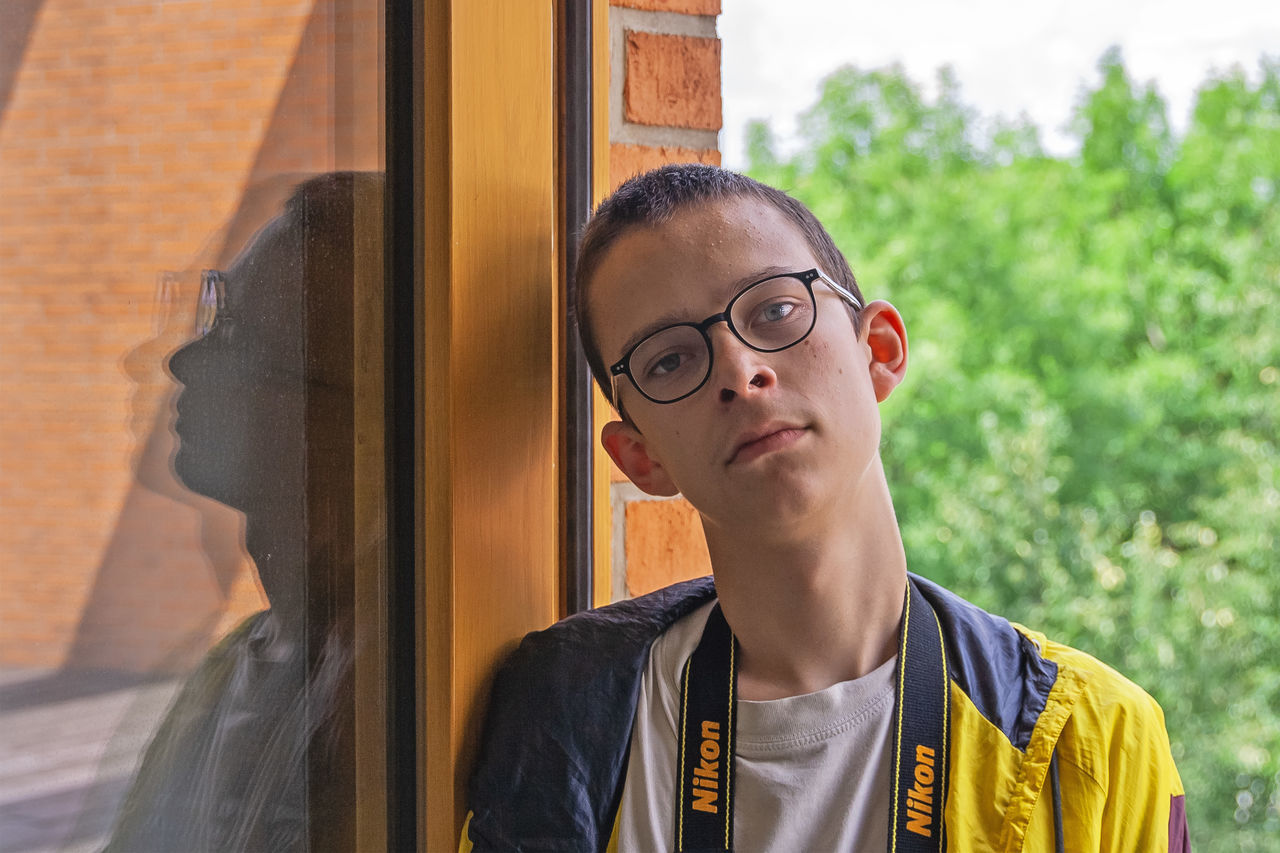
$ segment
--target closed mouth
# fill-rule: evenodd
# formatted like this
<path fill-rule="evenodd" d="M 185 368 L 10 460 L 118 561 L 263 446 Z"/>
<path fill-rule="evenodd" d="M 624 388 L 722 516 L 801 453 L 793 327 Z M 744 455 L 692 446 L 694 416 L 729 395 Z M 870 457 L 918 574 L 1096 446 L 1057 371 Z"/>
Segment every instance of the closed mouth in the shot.
<path fill-rule="evenodd" d="M 760 432 L 750 436 L 738 443 L 727 464 L 749 460 L 789 445 L 805 433 L 808 428 L 785 425 L 771 426 Z"/>

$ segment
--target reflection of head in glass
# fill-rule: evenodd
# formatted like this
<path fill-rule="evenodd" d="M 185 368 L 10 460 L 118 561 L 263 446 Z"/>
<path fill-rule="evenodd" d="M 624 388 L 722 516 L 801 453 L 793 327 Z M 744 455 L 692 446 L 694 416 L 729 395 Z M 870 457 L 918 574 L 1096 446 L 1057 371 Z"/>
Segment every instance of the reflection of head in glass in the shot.
<path fill-rule="evenodd" d="M 272 607 L 283 620 L 298 618 L 303 607 L 302 569 L 325 549 L 326 527 L 313 523 L 325 515 L 350 515 L 353 426 L 353 305 L 357 281 L 380 275 L 381 257 L 368 258 L 378 269 L 361 270 L 357 244 L 367 225 L 360 218 L 381 215 L 381 175 L 331 172 L 301 183 L 279 216 L 262 228 L 226 269 L 202 274 L 195 339 L 170 356 L 170 371 L 184 386 L 176 405 L 179 446 L 174 459 L 175 472 L 188 487 L 246 513 L 246 542 Z"/>
<path fill-rule="evenodd" d="M 173 463 L 186 486 L 249 514 L 277 512 L 280 486 L 296 485 L 301 477 L 302 403 L 304 388 L 304 239 L 297 210 L 299 196 L 295 195 L 285 213 L 268 223 L 224 272 L 207 269 L 202 275 L 197 337 L 170 357 L 170 370 L 185 387 L 178 399 L 175 428 L 181 442 Z"/>
<path fill-rule="evenodd" d="M 124 803 L 108 851 L 227 849 L 352 849 L 354 834 L 349 803 L 354 790 L 353 599 L 355 554 L 357 317 L 367 326 L 381 290 L 381 176 L 375 174 L 333 173 L 309 179 L 224 271 L 204 274 L 196 338 L 171 355 L 168 368 L 183 385 L 177 404 L 175 472 L 188 487 L 245 513 L 245 544 L 254 560 L 271 608 L 248 618 L 213 649 L 190 677 L 149 747 Z"/>

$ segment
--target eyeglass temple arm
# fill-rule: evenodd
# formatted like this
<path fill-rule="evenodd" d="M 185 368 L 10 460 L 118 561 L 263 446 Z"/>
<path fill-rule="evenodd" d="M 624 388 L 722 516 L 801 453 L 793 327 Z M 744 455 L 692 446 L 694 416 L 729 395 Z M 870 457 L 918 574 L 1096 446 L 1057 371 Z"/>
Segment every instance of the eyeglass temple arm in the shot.
<path fill-rule="evenodd" d="M 855 309 L 860 310 L 864 307 L 856 296 L 846 288 L 836 282 L 825 273 L 817 269 L 817 275 L 824 283 L 838 294 L 843 299 L 854 307 Z"/>

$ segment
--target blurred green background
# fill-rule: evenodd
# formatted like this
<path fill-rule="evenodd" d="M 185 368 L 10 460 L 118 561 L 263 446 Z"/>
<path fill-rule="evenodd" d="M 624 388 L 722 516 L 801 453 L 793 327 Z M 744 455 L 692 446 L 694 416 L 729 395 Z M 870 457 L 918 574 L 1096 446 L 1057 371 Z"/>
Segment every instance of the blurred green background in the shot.
<path fill-rule="evenodd" d="M 1031 123 L 984 118 L 963 104 L 960 82 L 943 69 L 933 99 L 899 69 L 834 71 L 801 121 L 801 146 L 783 157 L 764 123 L 748 126 L 749 173 L 809 203 L 846 254 L 868 299 L 887 298 L 903 312 L 911 343 L 909 377 L 884 406 L 884 456 L 911 567 L 986 608 L 1096 655 L 1146 688 L 1162 704 L 1185 789 L 1196 851 L 1280 851 L 1280 578 L 1274 569 L 1280 511 L 1280 211 L 1280 59 L 1205 79 L 1186 133 L 1173 133 L 1159 92 L 1133 82 L 1117 49 L 1100 59 L 1101 83 L 1080 96 L 1072 119 L 1079 153 L 1064 158 L 1046 154 Z"/>

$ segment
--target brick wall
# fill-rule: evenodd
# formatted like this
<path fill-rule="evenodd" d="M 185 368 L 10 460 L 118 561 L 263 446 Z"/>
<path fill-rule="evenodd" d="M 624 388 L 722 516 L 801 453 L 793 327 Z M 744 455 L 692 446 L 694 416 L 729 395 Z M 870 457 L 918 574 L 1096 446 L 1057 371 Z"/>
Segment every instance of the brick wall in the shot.
<path fill-rule="evenodd" d="M 670 162 L 698 162 L 719 164 L 718 133 L 721 123 L 720 46 L 715 30 L 720 0 L 610 0 L 610 176 L 614 186 L 633 174 Z"/>
<path fill-rule="evenodd" d="M 615 186 L 634 174 L 671 162 L 699 162 L 719 165 L 718 131 L 721 126 L 720 43 L 716 35 L 716 17 L 720 12 L 720 0 L 610 0 L 610 179 Z M 697 512 L 683 498 L 661 499 L 643 494 L 614 467 L 611 474 L 612 600 L 639 595 L 679 580 L 708 574 L 711 568 Z"/>
<path fill-rule="evenodd" d="M 328 169 L 380 167 L 379 3 L 360 0 L 27 0 L 0 13 L 6 59 L 0 68 L 0 375 L 4 401 L 0 413 L 0 665 L 180 670 L 199 658 L 211 641 L 264 602 L 242 540 L 241 516 L 184 488 L 172 476 L 171 408 L 176 386 L 164 368 L 165 357 L 191 334 L 199 269 L 225 266 L 254 231 L 273 215 L 299 175 Z"/>

